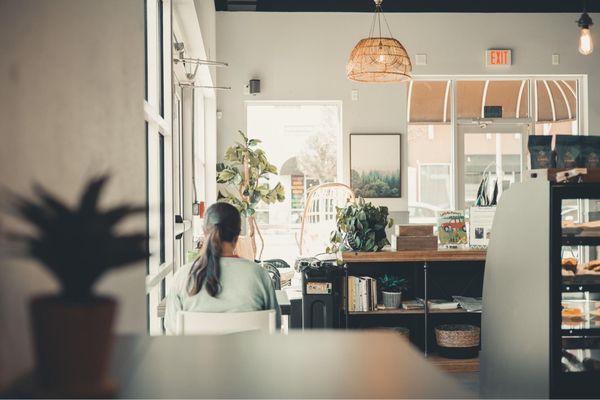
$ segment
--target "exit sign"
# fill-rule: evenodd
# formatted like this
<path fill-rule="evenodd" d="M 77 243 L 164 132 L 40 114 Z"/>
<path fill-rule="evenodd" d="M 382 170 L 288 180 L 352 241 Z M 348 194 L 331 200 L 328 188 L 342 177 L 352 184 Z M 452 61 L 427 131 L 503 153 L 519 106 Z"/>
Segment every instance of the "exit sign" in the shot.
<path fill-rule="evenodd" d="M 512 51 L 509 49 L 491 49 L 486 51 L 486 66 L 510 66 L 512 63 Z"/>

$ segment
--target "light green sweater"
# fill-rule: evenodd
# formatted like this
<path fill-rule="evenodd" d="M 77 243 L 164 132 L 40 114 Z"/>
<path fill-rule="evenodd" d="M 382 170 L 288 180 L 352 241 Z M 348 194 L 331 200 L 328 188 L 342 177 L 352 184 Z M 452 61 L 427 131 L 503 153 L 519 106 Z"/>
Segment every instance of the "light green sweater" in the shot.
<path fill-rule="evenodd" d="M 165 328 L 168 334 L 176 334 L 177 311 L 216 312 L 246 312 L 272 309 L 276 311 L 276 319 L 277 327 L 280 327 L 281 314 L 271 280 L 267 272 L 254 262 L 242 258 L 224 257 L 220 260 L 221 272 L 221 292 L 215 297 L 211 297 L 203 287 L 198 294 L 190 296 L 187 291 L 188 274 L 191 268 L 191 264 L 181 267 L 176 273 L 172 284 L 168 292 L 166 301 Z"/>

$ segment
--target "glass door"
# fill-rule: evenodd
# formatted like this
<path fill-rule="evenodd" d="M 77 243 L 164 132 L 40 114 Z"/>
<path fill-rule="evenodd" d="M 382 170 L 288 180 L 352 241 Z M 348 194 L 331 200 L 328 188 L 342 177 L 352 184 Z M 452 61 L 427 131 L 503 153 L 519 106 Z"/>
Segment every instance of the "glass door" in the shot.
<path fill-rule="evenodd" d="M 600 390 L 600 275 L 598 249 L 600 245 L 600 225 L 596 210 L 585 214 L 582 222 L 573 221 L 564 210 L 570 208 L 573 200 L 585 201 L 593 204 L 595 208 L 600 200 L 600 191 L 598 183 L 581 183 L 579 184 L 557 184 L 552 186 L 551 215 L 551 223 L 550 314 L 551 328 L 550 335 L 551 351 L 550 355 L 551 367 L 550 381 L 552 397 L 596 397 Z"/>
<path fill-rule="evenodd" d="M 477 197 L 477 192 L 481 181 L 486 175 L 491 178 L 490 182 L 497 182 L 498 198 L 513 184 L 521 181 L 522 172 L 526 167 L 526 146 L 530 125 L 525 122 L 509 122 L 486 119 L 458 123 L 458 127 L 456 160 L 462 184 L 457 187 L 459 208 L 466 209 L 473 205 Z"/>

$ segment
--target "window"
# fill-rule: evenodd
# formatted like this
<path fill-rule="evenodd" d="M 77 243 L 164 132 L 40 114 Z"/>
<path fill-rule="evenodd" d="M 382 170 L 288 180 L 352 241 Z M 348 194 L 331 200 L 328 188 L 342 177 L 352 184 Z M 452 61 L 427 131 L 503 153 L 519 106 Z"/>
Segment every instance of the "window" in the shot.
<path fill-rule="evenodd" d="M 173 18 L 170 0 L 145 0 L 146 88 L 144 107 L 146 121 L 148 225 L 150 256 L 147 266 L 146 288 L 148 304 L 148 330 L 152 335 L 163 334 L 164 300 L 176 271 L 189 260 L 188 252 L 193 249 L 201 223 L 198 216 L 193 216 L 193 204 L 207 199 L 207 190 L 216 191 L 215 172 L 206 168 L 207 158 L 216 159 L 216 121 L 205 117 L 216 112 L 215 92 L 182 87 L 180 83 L 189 83 L 194 80 L 193 67 L 173 62 L 173 55 L 179 56 L 179 52 L 175 50 L 175 43 L 188 49 L 198 51 L 202 44 L 198 20 L 186 20 L 186 27 L 182 26 L 182 18 Z M 204 80 L 208 74 L 208 66 L 201 66 L 196 71 L 202 72 Z M 207 131 L 211 132 L 211 143 L 205 143 Z M 198 58 L 196 53 L 185 54 L 192 58 Z M 213 187 L 206 182 L 215 182 Z M 207 155 L 206 148 L 212 149 Z"/>
<path fill-rule="evenodd" d="M 523 169 L 527 168 L 527 139 L 530 134 L 578 134 L 581 128 L 579 93 L 582 79 L 576 78 L 494 77 L 494 79 L 468 78 L 412 81 L 409 87 L 407 140 L 408 144 L 408 208 L 411 222 L 435 222 L 436 212 L 442 209 L 466 209 L 474 203 L 479 185 L 485 174 L 498 181 L 498 192 L 499 196 L 515 182 L 520 182 Z M 497 115 L 486 114 L 486 106 L 500 106 L 501 114 Z M 571 204 L 572 209 L 577 209 L 577 204 Z"/>
<path fill-rule="evenodd" d="M 465 206 L 469 207 L 473 205 L 477 197 L 477 193 L 481 180 L 487 175 L 498 182 L 498 195 L 501 196 L 502 192 L 510 187 L 512 183 L 520 182 L 523 162 L 522 155 L 522 135 L 518 133 L 511 134 L 503 133 L 464 133 L 464 186 Z"/>
<path fill-rule="evenodd" d="M 408 155 L 408 184 L 409 218 L 412 223 L 430 223 L 435 221 L 437 211 L 452 208 L 453 201 L 452 168 L 452 153 L 453 141 L 451 120 L 452 114 L 452 100 L 451 83 L 448 79 L 437 81 L 415 81 L 410 85 L 409 94 L 409 117 L 407 133 Z"/>
<path fill-rule="evenodd" d="M 148 302 L 148 329 L 151 334 L 159 334 L 163 332 L 162 321 L 157 315 L 157 311 L 166 293 L 165 277 L 171 273 L 173 268 L 173 227 L 172 180 L 173 180 L 170 100 L 171 76 L 170 3 L 159 0 L 145 0 L 146 98 L 144 102 L 144 108 L 146 123 L 148 227 L 150 256 L 148 261 L 146 287 Z"/>
<path fill-rule="evenodd" d="M 339 103 L 287 103 L 253 102 L 247 104 L 247 128 L 249 137 L 261 139 L 263 147 L 269 160 L 278 168 L 279 176 L 271 181 L 271 185 L 281 182 L 286 191 L 286 200 L 281 203 L 259 206 L 256 217 L 266 244 L 262 259 L 281 258 L 292 264 L 298 254 L 298 242 L 301 219 L 308 189 L 322 183 L 338 181 L 341 165 L 339 161 L 339 144 L 341 133 L 341 112 Z M 331 220 L 335 219 L 335 211 L 331 201 L 315 205 L 307 217 L 310 221 Z"/>

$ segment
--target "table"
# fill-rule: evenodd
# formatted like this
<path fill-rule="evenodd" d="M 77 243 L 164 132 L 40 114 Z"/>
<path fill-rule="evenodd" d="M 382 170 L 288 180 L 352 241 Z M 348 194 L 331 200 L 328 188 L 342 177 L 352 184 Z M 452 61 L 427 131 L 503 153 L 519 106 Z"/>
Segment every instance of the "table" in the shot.
<path fill-rule="evenodd" d="M 476 393 L 469 392 L 446 374 L 427 362 L 419 352 L 397 334 L 377 331 L 306 331 L 287 335 L 266 335 L 255 332 L 218 336 L 165 336 L 159 337 L 137 336 L 121 336 L 117 338 L 112 364 L 112 375 L 117 381 L 120 388 L 117 397 L 136 398 L 438 398 L 460 398 L 475 397 Z M 9 391 L 9 397 L 21 396 L 27 397 L 27 386 Z"/>

